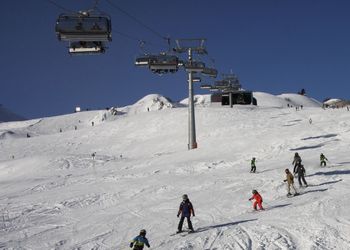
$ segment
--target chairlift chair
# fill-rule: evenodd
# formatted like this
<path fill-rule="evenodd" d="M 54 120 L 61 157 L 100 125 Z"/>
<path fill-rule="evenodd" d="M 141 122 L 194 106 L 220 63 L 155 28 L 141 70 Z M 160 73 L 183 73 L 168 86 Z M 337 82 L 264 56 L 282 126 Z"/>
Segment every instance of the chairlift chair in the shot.
<path fill-rule="evenodd" d="M 160 74 L 169 73 L 174 73 L 178 71 L 179 63 L 178 57 L 174 55 L 170 55 L 163 54 L 149 57 L 149 61 L 148 62 L 149 68 L 152 72 Z"/>
<path fill-rule="evenodd" d="M 203 62 L 197 61 L 194 61 L 190 62 L 185 62 L 184 67 L 185 65 L 185 70 L 188 72 L 203 72 L 203 71 L 205 67 L 205 63 Z"/>
<path fill-rule="evenodd" d="M 213 78 L 216 78 L 218 73 L 218 72 L 217 70 L 213 68 L 209 68 L 205 67 L 201 73 L 209 76 Z"/>
<path fill-rule="evenodd" d="M 79 13 L 75 14 L 61 14 L 57 20 L 55 30 L 59 41 L 67 41 L 71 42 L 76 41 L 87 41 L 95 42 L 93 41 L 107 42 L 112 40 L 111 33 L 111 20 L 109 16 L 105 15 L 95 15 L 88 13 Z"/>

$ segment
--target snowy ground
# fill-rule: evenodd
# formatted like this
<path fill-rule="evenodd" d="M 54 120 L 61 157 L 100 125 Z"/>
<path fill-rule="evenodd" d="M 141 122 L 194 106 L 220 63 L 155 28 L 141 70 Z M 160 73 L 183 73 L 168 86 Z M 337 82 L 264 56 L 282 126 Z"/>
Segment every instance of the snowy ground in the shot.
<path fill-rule="evenodd" d="M 283 95 L 273 100 L 266 94 L 260 93 L 258 100 L 263 106 L 236 106 L 232 108 L 213 105 L 196 106 L 196 117 L 198 149 L 187 151 L 187 108 L 182 107 L 174 108 L 153 108 L 148 113 L 145 108 L 128 106 L 121 115 L 111 116 L 105 111 L 92 111 L 22 122 L 0 123 L 0 249 L 129 249 L 128 243 L 144 227 L 152 249 L 212 249 L 350 249 L 350 161 L 349 150 L 350 128 L 350 113 L 345 109 L 323 110 L 312 100 L 308 101 L 295 95 L 288 96 L 288 103 L 303 103 L 304 109 L 297 111 L 293 108 L 287 108 Z M 286 198 L 286 192 L 284 168 L 292 168 L 291 163 L 295 152 L 300 153 L 305 166 L 310 187 L 300 190 L 301 196 Z M 176 231 L 178 220 L 176 214 L 183 193 L 188 194 L 196 212 L 193 222 L 196 233 L 185 236 L 181 235 L 169 236 Z M 263 195 L 266 211 L 253 213 L 250 198 L 252 189 L 256 189 Z M 329 158 L 329 167 L 319 168 L 319 156 L 322 151 Z M 257 157 L 257 174 L 250 174 L 250 158 Z M 96 151 L 96 159 L 90 156 Z"/>

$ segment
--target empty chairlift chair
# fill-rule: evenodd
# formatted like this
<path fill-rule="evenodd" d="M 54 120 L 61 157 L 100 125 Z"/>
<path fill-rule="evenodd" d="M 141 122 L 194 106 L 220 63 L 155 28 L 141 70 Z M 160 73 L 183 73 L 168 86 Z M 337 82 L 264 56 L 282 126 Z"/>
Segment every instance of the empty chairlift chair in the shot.
<path fill-rule="evenodd" d="M 178 71 L 179 64 L 179 60 L 177 56 L 173 55 L 160 54 L 160 55 L 153 56 L 149 57 L 149 63 L 148 65 L 150 70 L 154 73 L 160 74 L 169 73 L 174 73 Z"/>
<path fill-rule="evenodd" d="M 209 68 L 205 67 L 201 73 L 210 77 L 215 78 L 217 77 L 218 71 L 214 68 Z"/>
<path fill-rule="evenodd" d="M 98 15 L 90 13 L 84 12 L 74 14 L 62 14 L 58 17 L 55 28 L 58 40 L 63 41 L 69 42 L 69 54 L 95 54 L 104 53 L 106 48 L 105 43 L 112 40 L 111 35 L 111 20 L 109 16 L 103 15 Z"/>
<path fill-rule="evenodd" d="M 190 62 L 186 62 L 184 65 L 186 71 L 189 72 L 203 72 L 203 71 L 205 68 L 205 64 L 204 62 L 196 61 L 192 61 Z"/>

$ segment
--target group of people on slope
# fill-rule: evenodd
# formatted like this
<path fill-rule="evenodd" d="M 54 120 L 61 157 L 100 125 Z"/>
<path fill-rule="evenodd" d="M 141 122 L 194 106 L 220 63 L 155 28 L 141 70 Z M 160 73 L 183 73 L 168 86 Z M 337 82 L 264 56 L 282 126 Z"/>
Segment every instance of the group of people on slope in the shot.
<path fill-rule="evenodd" d="M 294 166 L 293 170 L 294 176 L 290 171 L 289 168 L 285 169 L 286 178 L 283 182 L 287 182 L 287 192 L 288 190 L 287 196 L 292 195 L 290 190 L 294 190 L 294 195 L 298 195 L 298 193 L 294 185 L 294 177 L 296 175 L 298 179 L 299 187 L 303 187 L 303 185 L 308 188 L 308 185 L 305 179 L 306 170 L 305 169 L 303 163 L 302 165 L 302 160 L 299 154 L 295 152 L 294 158 L 292 163 Z M 323 153 L 321 153 L 320 158 L 320 166 L 327 166 L 326 161 L 329 161 L 328 160 Z M 255 174 L 256 170 L 256 159 L 254 156 L 251 161 L 251 168 L 250 172 Z M 260 203 L 256 203 L 255 202 L 253 206 L 255 210 L 257 205 L 258 204 Z M 259 198 L 254 200 L 259 201 L 261 200 L 262 203 L 262 199 Z M 254 190 L 257 194 L 257 191 L 253 189 L 253 193 L 254 195 Z"/>
<path fill-rule="evenodd" d="M 189 232 L 194 232 L 193 226 L 191 220 L 191 216 L 195 216 L 194 207 L 189 199 L 187 194 L 184 194 L 178 210 L 177 217 L 180 217 L 177 233 L 181 233 L 182 231 L 184 220 L 186 219 L 188 224 Z M 301 163 L 302 161 L 300 155 L 296 152 L 292 163 L 294 166 L 293 173 L 298 176 L 298 181 L 301 188 L 304 184 L 307 188 L 308 185 L 305 179 L 305 168 Z M 142 229 L 139 234 L 139 235 L 134 238 L 130 244 L 130 247 L 134 250 L 143 250 L 144 246 L 151 247 L 146 236 L 146 230 Z M 293 190 L 295 195 L 299 194 L 298 193 L 294 185 L 294 178 L 293 174 L 289 170 L 285 168 L 286 178 L 283 182 L 287 182 L 287 186 L 288 194 L 286 195 L 291 195 L 291 190 Z M 255 188 L 252 192 L 252 197 L 249 198 L 249 202 L 250 201 L 254 200 L 253 207 L 254 210 L 264 210 L 262 205 L 263 199 L 261 195 Z M 256 173 L 256 159 L 254 156 L 251 161 L 251 173 Z M 328 160 L 322 153 L 320 156 L 320 165 L 325 167 Z"/>

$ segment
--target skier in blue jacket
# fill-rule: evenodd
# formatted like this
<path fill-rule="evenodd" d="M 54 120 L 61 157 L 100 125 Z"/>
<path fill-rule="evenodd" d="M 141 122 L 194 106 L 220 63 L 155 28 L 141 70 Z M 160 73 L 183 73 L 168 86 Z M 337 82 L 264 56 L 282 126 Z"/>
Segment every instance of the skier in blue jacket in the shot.
<path fill-rule="evenodd" d="M 188 227 L 191 233 L 192 232 L 194 231 L 190 218 L 191 217 L 191 213 L 194 217 L 195 215 L 192 203 L 190 201 L 187 194 L 185 194 L 182 196 L 183 200 L 180 205 L 179 210 L 177 216 L 178 218 L 181 214 L 181 217 L 178 225 L 178 229 L 177 233 L 178 233 L 182 232 L 182 228 L 185 217 L 187 219 Z"/>
<path fill-rule="evenodd" d="M 145 237 L 146 235 L 146 230 L 144 229 L 143 228 L 140 232 L 140 234 L 134 238 L 132 242 L 130 244 L 130 248 L 133 248 L 133 250 L 143 250 L 145 244 L 149 249 L 150 245 L 147 238 Z"/>

